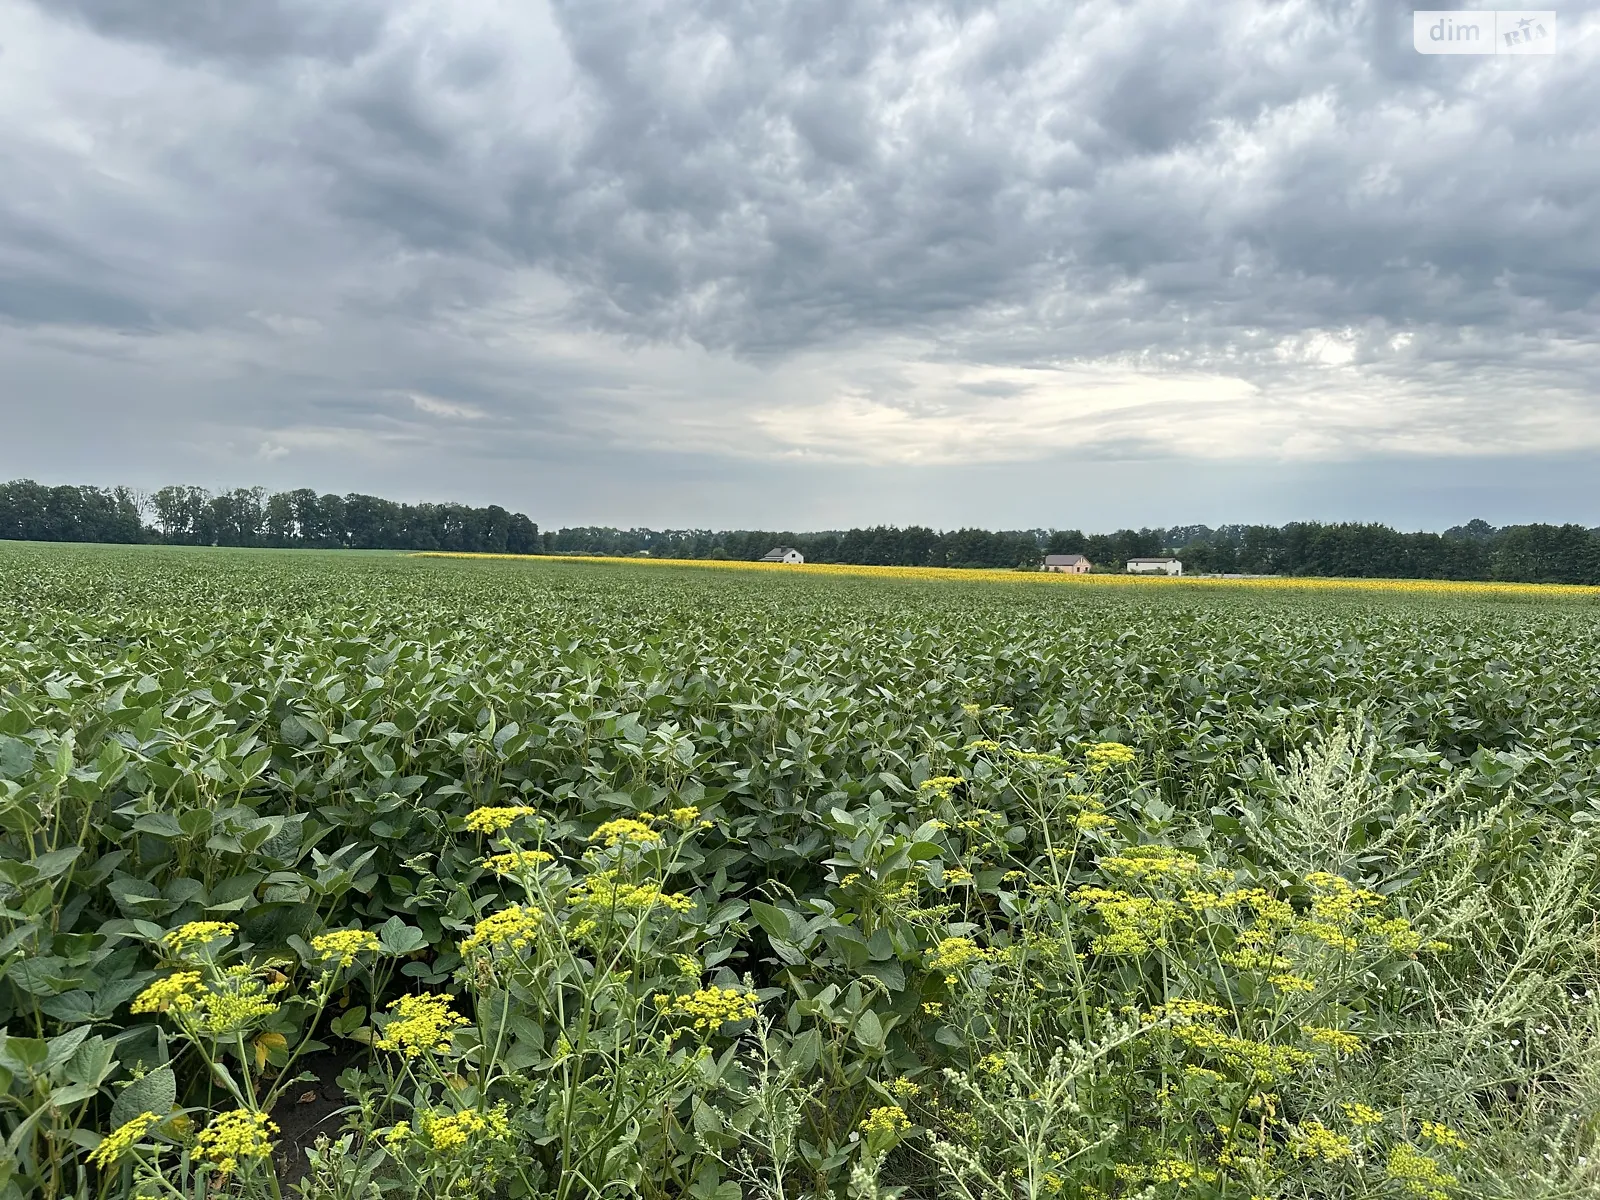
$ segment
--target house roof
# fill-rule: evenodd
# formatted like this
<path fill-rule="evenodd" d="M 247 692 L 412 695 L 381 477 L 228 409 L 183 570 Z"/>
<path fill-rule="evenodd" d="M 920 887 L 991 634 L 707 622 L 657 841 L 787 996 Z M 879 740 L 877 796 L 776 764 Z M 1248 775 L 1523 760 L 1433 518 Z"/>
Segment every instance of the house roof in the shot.
<path fill-rule="evenodd" d="M 1044 561 L 1046 565 L 1074 565 L 1081 561 L 1087 561 L 1085 556 L 1081 554 L 1046 554 Z"/>
<path fill-rule="evenodd" d="M 1181 561 L 1174 557 L 1136 557 L 1126 560 L 1131 563 L 1166 563 L 1176 562 Z"/>
<path fill-rule="evenodd" d="M 762 561 L 773 559 L 780 559 L 791 553 L 799 553 L 791 547 L 783 546 L 779 546 L 774 548 L 765 555 L 763 557 Z"/>

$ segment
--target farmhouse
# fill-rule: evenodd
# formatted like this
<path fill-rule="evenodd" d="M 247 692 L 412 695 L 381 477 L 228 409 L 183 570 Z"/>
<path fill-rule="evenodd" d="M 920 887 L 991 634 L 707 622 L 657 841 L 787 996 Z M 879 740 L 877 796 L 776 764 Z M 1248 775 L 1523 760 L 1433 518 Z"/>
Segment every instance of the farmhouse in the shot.
<path fill-rule="evenodd" d="M 790 547 L 779 547 L 772 549 L 758 561 L 769 563 L 780 563 L 788 565 L 800 565 L 804 563 L 804 557 L 800 552 Z"/>
<path fill-rule="evenodd" d="M 1126 568 L 1128 573 L 1143 574 L 1163 574 L 1177 576 L 1182 574 L 1182 562 L 1176 558 L 1164 557 L 1148 557 L 1128 559 Z"/>
<path fill-rule="evenodd" d="M 1045 556 L 1042 569 L 1047 572 L 1064 573 L 1089 573 L 1093 564 L 1082 554 L 1049 554 Z"/>

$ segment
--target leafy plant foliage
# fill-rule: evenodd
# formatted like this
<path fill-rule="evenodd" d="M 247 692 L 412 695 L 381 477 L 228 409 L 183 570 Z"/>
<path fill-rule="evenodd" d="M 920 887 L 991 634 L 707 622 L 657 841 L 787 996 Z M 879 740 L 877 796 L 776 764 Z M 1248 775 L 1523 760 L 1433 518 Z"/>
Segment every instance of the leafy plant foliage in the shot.
<path fill-rule="evenodd" d="M 1575 1197 L 1600 1188 L 1600 862 L 1589 834 L 1600 815 L 1600 643 L 1591 603 L 996 586 L 492 560 L 14 546 L 0 550 L 0 1134 L 0 1196 L 696 1197 Z M 312 1136 L 287 1135 L 311 1062 L 340 1062 L 344 1109 Z"/>

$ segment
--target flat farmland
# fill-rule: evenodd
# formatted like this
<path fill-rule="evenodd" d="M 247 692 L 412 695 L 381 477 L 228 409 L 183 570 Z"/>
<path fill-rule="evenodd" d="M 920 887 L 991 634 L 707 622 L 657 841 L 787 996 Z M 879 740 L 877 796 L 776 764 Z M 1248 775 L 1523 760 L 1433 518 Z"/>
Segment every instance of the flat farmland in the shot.
<path fill-rule="evenodd" d="M 1277 581 L 1049 580 L 1009 573 L 783 568 L 372 553 L 0 545 L 0 1086 L 0 1196 L 811 1197 L 1584 1197 L 1600 1190 L 1600 853 L 1600 606 L 1593 589 Z"/>

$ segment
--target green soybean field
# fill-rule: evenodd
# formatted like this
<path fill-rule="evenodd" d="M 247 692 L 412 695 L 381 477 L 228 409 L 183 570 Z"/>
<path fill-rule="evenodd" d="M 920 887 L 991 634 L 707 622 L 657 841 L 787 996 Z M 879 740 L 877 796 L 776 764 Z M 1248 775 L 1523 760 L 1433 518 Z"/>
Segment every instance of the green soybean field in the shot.
<path fill-rule="evenodd" d="M 0 1198 L 220 1197 L 858 1198 L 1586 1198 L 1600 1192 L 1600 607 L 1592 595 L 1477 596 L 1367 588 L 1013 586 L 999 582 L 366 553 L 15 544 L 0 555 Z"/>

